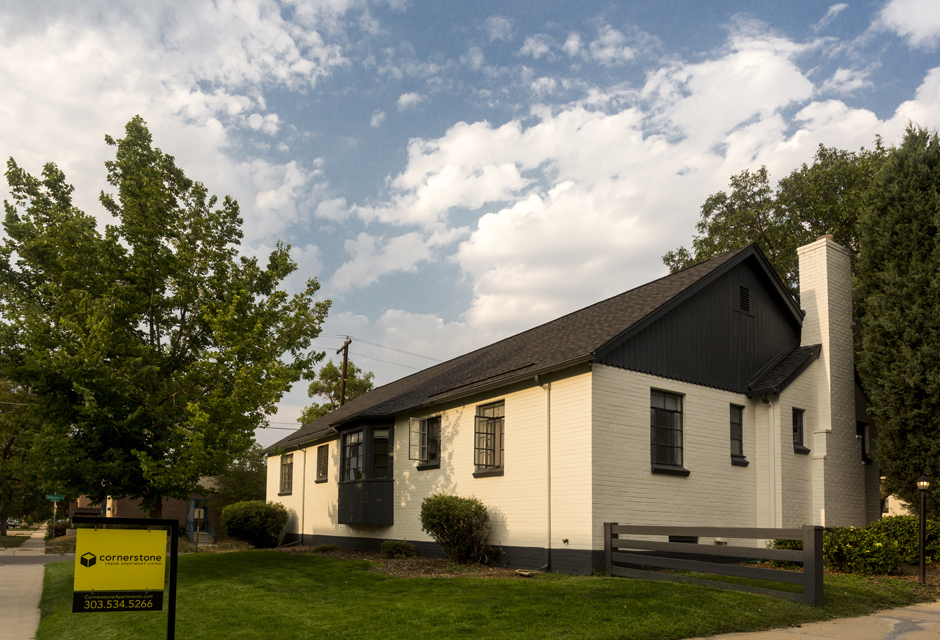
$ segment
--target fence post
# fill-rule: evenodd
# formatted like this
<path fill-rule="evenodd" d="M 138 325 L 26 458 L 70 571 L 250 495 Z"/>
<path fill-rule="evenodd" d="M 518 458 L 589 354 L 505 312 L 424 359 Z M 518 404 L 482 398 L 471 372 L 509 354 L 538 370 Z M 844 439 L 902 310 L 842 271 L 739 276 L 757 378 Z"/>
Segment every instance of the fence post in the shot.
<path fill-rule="evenodd" d="M 616 525 L 615 523 L 604 522 L 604 538 L 605 560 L 605 568 L 607 577 L 612 575 L 612 527 Z"/>
<path fill-rule="evenodd" d="M 823 583 L 823 542 L 824 528 L 820 526 L 805 525 L 802 527 L 803 533 L 803 568 L 804 580 L 803 587 L 804 603 L 812 607 L 822 606 L 824 602 Z"/>

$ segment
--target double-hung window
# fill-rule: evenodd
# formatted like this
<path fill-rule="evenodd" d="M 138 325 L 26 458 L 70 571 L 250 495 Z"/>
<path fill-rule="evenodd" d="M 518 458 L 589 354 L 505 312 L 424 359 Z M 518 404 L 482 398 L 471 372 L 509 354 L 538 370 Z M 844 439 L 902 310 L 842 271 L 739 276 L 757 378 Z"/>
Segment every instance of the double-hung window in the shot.
<path fill-rule="evenodd" d="M 282 495 L 290 494 L 292 492 L 293 470 L 293 454 L 288 454 L 281 456 L 280 477 L 280 487 L 279 494 Z"/>
<path fill-rule="evenodd" d="M 811 450 L 804 445 L 804 416 L 805 412 L 801 409 L 793 408 L 792 414 L 793 445 L 795 453 L 806 454 Z"/>
<path fill-rule="evenodd" d="M 346 482 L 365 480 L 383 480 L 391 478 L 391 460 L 392 456 L 390 435 L 391 431 L 389 427 L 369 427 L 343 434 L 342 439 L 341 462 L 341 481 Z"/>
<path fill-rule="evenodd" d="M 371 473 L 370 477 L 374 479 L 387 479 L 389 476 L 389 428 L 372 429 L 371 468 Z"/>
<path fill-rule="evenodd" d="M 440 468 L 441 436 L 441 416 L 424 419 L 412 418 L 410 422 L 409 445 L 409 459 L 419 461 L 418 469 Z"/>
<path fill-rule="evenodd" d="M 744 407 L 732 404 L 730 407 L 730 433 L 731 455 L 732 465 L 739 466 L 748 466 L 749 462 L 745 459 L 743 447 L 743 417 Z"/>
<path fill-rule="evenodd" d="M 477 413 L 475 417 L 474 452 L 475 476 L 496 475 L 501 475 L 504 461 L 504 425 L 505 405 L 503 401 L 477 407 Z"/>
<path fill-rule="evenodd" d="M 688 475 L 688 471 L 683 468 L 683 427 L 682 396 L 664 391 L 651 390 L 651 466 L 653 472 L 676 473 L 682 475 Z"/>
<path fill-rule="evenodd" d="M 316 478 L 315 482 L 319 483 L 326 482 L 328 478 L 328 465 L 329 445 L 325 444 L 318 447 L 317 451 L 317 455 Z"/>
<path fill-rule="evenodd" d="M 364 450 L 363 435 L 363 431 L 357 431 L 344 434 L 343 439 L 343 470 L 342 477 L 343 481 L 351 481 L 360 480 L 364 478 L 363 466 Z"/>

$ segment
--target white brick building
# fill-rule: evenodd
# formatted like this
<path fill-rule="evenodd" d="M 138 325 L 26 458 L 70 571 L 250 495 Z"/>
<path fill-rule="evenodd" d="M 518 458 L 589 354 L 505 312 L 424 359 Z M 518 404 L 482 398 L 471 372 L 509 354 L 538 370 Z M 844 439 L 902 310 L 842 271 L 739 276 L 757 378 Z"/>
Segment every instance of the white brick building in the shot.
<path fill-rule="evenodd" d="M 268 499 L 283 503 L 292 513 L 287 535 L 308 544 L 330 543 L 375 549 L 385 539 L 411 540 L 425 556 L 440 552 L 419 527 L 421 501 L 436 492 L 478 497 L 489 509 L 493 526 L 491 541 L 506 550 L 510 565 L 588 573 L 603 554 L 603 522 L 653 525 L 795 527 L 805 524 L 861 526 L 879 517 L 878 470 L 869 453 L 876 433 L 855 380 L 852 349 L 851 278 L 848 253 L 826 236 L 800 250 L 802 312 L 753 244 L 372 391 L 282 440 L 269 451 Z"/>

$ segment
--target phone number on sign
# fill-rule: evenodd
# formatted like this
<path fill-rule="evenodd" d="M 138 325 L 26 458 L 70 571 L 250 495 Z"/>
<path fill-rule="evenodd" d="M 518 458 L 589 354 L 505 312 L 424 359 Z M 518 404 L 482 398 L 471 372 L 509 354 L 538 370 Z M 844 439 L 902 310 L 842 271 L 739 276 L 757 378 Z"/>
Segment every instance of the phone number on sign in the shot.
<path fill-rule="evenodd" d="M 85 600 L 83 604 L 86 610 L 101 609 L 114 609 L 133 610 L 152 609 L 154 605 L 153 599 L 138 599 L 117 598 L 113 599 L 106 599 Z"/>

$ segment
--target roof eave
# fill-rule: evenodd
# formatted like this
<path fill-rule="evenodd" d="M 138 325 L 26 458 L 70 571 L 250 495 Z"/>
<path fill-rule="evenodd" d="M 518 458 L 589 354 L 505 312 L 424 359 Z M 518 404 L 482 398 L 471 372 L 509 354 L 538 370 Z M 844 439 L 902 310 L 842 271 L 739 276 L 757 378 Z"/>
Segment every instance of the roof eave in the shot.
<path fill-rule="evenodd" d="M 808 357 L 797 367 L 782 381 L 778 384 L 772 387 L 754 389 L 750 390 L 746 393 L 747 397 L 751 398 L 770 394 L 777 395 L 781 392 L 801 375 L 819 356 L 821 352 L 821 345 L 815 345 L 815 347 Z"/>
<path fill-rule="evenodd" d="M 396 418 L 396 416 L 417 411 L 445 403 L 450 402 L 515 384 L 528 379 L 566 369 L 593 361 L 593 354 L 587 353 L 570 359 L 535 369 L 519 375 L 493 382 L 476 385 L 468 385 L 467 387 L 437 396 L 432 400 L 408 406 L 396 412 L 370 414 L 366 412 L 353 415 L 331 424 L 331 428 L 338 430 L 342 428 L 355 420 L 380 419 Z"/>

